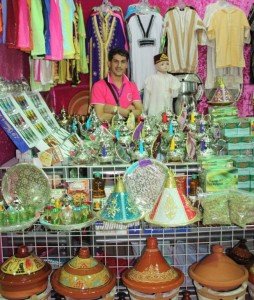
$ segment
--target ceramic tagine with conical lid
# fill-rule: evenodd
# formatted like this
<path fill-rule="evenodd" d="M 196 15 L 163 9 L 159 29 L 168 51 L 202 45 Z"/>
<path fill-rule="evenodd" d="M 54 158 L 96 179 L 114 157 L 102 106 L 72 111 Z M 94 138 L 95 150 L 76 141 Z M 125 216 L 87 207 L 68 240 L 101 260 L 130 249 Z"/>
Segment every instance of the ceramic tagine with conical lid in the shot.
<path fill-rule="evenodd" d="M 169 169 L 168 172 L 168 177 L 165 182 L 163 191 L 161 195 L 155 203 L 151 212 L 146 215 L 145 219 L 148 223 L 165 227 L 169 227 L 184 226 L 195 222 L 200 220 L 200 214 L 198 210 L 192 206 L 190 202 L 181 190 L 177 188 L 176 182 L 173 171 Z"/>
<path fill-rule="evenodd" d="M 239 265 L 230 258 L 225 254 L 223 252 L 223 247 L 219 245 L 214 245 L 212 248 L 212 253 L 200 261 L 190 266 L 189 270 L 189 274 L 192 279 L 197 282 L 201 285 L 216 291 L 230 291 L 236 289 L 245 282 L 248 278 L 248 273 L 247 269 L 243 266 Z"/>
<path fill-rule="evenodd" d="M 142 214 L 135 203 L 130 197 L 126 190 L 122 177 L 118 177 L 117 182 L 112 193 L 109 196 L 104 207 L 101 212 L 100 217 L 104 221 L 120 223 L 126 224 L 140 220 L 142 218 Z"/>
<path fill-rule="evenodd" d="M 73 258 L 62 267 L 59 269 L 54 271 L 51 277 L 51 284 L 54 290 L 61 295 L 68 297 L 72 299 L 89 299 L 89 300 L 101 298 L 100 297 L 107 299 L 113 299 L 115 298 L 105 297 L 114 289 L 116 282 L 116 278 L 110 270 L 104 265 L 90 255 L 89 248 L 85 247 L 80 249 L 78 255 Z"/>
<path fill-rule="evenodd" d="M 48 281 L 48 277 L 52 270 L 51 266 L 32 253 L 29 253 L 28 249 L 24 244 L 18 248 L 17 253 L 13 256 L 9 258 L 1 265 L 0 274 L 0 293 L 4 298 L 11 299 L 17 299 L 19 300 L 28 298 L 34 295 L 42 293 L 43 291 L 47 289 Z"/>
<path fill-rule="evenodd" d="M 158 243 L 156 237 L 148 237 L 147 240 L 147 245 L 143 253 L 136 264 L 131 268 L 124 271 L 122 278 L 124 284 L 132 295 L 132 291 L 142 293 L 143 300 L 146 295 L 157 294 L 166 293 L 176 289 L 176 295 L 172 296 L 171 299 L 176 299 L 173 297 L 177 297 L 179 289 L 184 280 L 184 274 L 178 269 L 169 265 L 163 256 L 158 248 Z M 138 296 L 134 298 L 139 299 Z"/>

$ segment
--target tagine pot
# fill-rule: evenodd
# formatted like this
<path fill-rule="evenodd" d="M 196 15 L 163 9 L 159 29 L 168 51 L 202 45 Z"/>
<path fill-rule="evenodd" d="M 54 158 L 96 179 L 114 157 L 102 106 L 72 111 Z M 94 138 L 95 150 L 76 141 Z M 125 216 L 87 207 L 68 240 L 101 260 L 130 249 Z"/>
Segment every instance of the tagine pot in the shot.
<path fill-rule="evenodd" d="M 162 255 L 158 247 L 158 243 L 156 237 L 148 237 L 147 240 L 147 245 L 143 253 L 136 264 L 131 268 L 130 268 L 123 272 L 122 279 L 124 284 L 128 289 L 132 300 L 133 299 L 178 299 L 179 289 L 184 280 L 184 274 L 180 270 L 169 265 Z"/>
<path fill-rule="evenodd" d="M 51 280 L 51 284 L 54 290 L 61 295 L 65 296 L 68 299 L 87 299 L 91 300 L 100 298 L 101 299 L 114 299 L 114 289 L 116 282 L 116 278 L 113 274 L 107 267 L 97 260 L 90 255 L 89 248 L 85 247 L 80 249 L 78 255 L 73 258 L 62 267 L 56 270 L 52 273 Z"/>
<path fill-rule="evenodd" d="M 3 297 L 11 300 L 14 299 L 19 299 L 17 300 L 25 299 L 38 294 L 43 293 L 47 289 L 48 281 L 48 277 L 52 270 L 51 266 L 32 253 L 29 253 L 28 249 L 24 244 L 18 248 L 17 253 L 13 256 L 9 258 L 1 265 L 0 272 L 0 293 Z"/>
<path fill-rule="evenodd" d="M 246 244 L 248 240 L 244 239 L 240 239 L 238 243 L 232 248 L 230 248 L 226 249 L 226 254 L 236 262 L 238 264 L 247 266 L 246 267 L 246 268 L 250 267 L 254 261 L 254 256 L 249 250 Z"/>
<path fill-rule="evenodd" d="M 224 299 L 223 296 L 227 299 L 226 297 L 228 292 L 232 294 L 230 299 L 238 299 L 245 294 L 247 285 L 246 282 L 248 278 L 248 273 L 247 269 L 243 266 L 239 265 L 226 255 L 223 252 L 224 250 L 222 246 L 218 245 L 214 245 L 212 248 L 212 253 L 200 261 L 190 266 L 189 271 L 189 276 L 193 279 L 200 299 Z M 205 292 L 207 297 L 202 298 L 202 291 Z M 237 291 L 236 296 L 233 294 Z M 211 298 L 208 297 L 209 294 Z M 212 295 L 216 294 L 217 296 Z M 239 290 L 239 294 L 237 294 Z"/>

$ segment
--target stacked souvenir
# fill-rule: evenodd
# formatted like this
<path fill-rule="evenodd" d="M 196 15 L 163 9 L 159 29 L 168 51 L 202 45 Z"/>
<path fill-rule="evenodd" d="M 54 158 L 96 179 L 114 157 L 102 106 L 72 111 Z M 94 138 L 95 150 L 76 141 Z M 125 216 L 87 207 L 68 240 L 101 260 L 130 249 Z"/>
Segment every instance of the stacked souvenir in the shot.
<path fill-rule="evenodd" d="M 86 129 L 82 128 L 82 132 L 81 136 L 83 139 L 76 149 L 71 152 L 71 158 L 73 163 L 78 164 L 103 163 L 111 164 L 112 163 L 128 163 L 146 158 L 156 158 L 161 161 L 166 162 L 172 162 L 195 161 L 198 156 L 208 156 L 215 152 L 215 147 L 213 147 L 212 132 L 210 128 L 210 121 L 207 117 L 199 116 L 195 110 L 188 112 L 184 106 L 181 113 L 178 117 L 174 115 L 167 109 L 160 117 L 154 116 L 140 116 L 136 124 L 134 116 L 132 113 L 127 120 L 117 113 L 112 120 L 111 124 L 99 122 L 93 109 L 86 123 Z"/>
<path fill-rule="evenodd" d="M 79 229 L 90 226 L 92 224 L 96 221 L 95 215 L 92 212 L 90 204 L 87 200 L 83 192 L 82 191 L 72 195 L 67 193 L 60 197 L 56 199 L 52 199 L 50 205 L 45 206 L 43 215 L 40 218 L 40 223 L 47 228 L 54 230 L 64 230 L 71 231 L 69 230 Z"/>
<path fill-rule="evenodd" d="M 3 200 L 0 204 L 0 231 L 3 232 L 23 230 L 28 228 L 39 218 L 40 214 L 43 210 L 44 206 L 49 200 L 51 195 L 51 191 L 48 179 L 44 172 L 40 169 L 33 165 L 27 164 L 18 164 L 8 169 L 3 178 L 2 185 L 2 191 L 5 202 Z"/>

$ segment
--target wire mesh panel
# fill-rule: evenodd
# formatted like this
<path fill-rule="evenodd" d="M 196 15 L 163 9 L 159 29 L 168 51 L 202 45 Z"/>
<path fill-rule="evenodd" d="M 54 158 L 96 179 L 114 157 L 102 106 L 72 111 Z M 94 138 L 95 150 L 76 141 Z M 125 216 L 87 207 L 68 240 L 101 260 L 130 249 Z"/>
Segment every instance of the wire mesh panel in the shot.
<path fill-rule="evenodd" d="M 121 292 L 126 295 L 127 291 L 124 287 L 121 279 L 121 275 L 124 270 L 132 266 L 140 256 L 146 244 L 146 239 L 151 236 L 156 237 L 161 251 L 168 263 L 182 270 L 185 275 L 185 280 L 181 288 L 181 292 L 186 288 L 194 294 L 194 289 L 193 284 L 188 275 L 188 267 L 195 262 L 200 260 L 209 253 L 212 245 L 217 244 L 221 244 L 225 248 L 229 248 L 236 244 L 240 239 L 244 238 L 248 241 L 247 245 L 250 250 L 254 250 L 254 241 L 253 236 L 254 230 L 254 226 L 248 226 L 244 229 L 234 226 L 203 226 L 199 223 L 189 226 L 173 228 L 166 228 L 154 227 L 143 221 L 134 223 L 128 226 L 119 224 L 114 224 L 101 221 L 97 221 L 94 225 L 81 230 L 67 231 L 54 231 L 46 229 L 41 225 L 37 223 L 27 230 L 13 233 L 2 233 L 0 237 L 1 248 L 0 253 L 0 259 L 3 261 L 15 253 L 17 247 L 23 244 L 27 245 L 30 251 L 34 251 L 34 253 L 50 263 L 54 269 L 58 268 L 73 257 L 79 248 L 84 246 L 89 247 L 92 255 L 105 264 L 117 275 L 117 290 L 118 294 L 115 299 L 121 299 Z M 92 182 L 94 173 L 100 172 L 106 183 L 106 193 L 109 194 L 113 187 L 119 175 L 123 175 L 129 165 L 109 166 L 60 166 L 44 168 L 53 189 L 66 188 L 66 182 L 78 180 L 88 180 L 90 199 L 92 199 Z M 198 172 L 198 165 L 194 163 L 188 164 L 168 164 L 176 174 L 186 176 L 187 183 L 191 175 Z M 0 180 L 4 175 L 7 169 L 0 169 Z"/>

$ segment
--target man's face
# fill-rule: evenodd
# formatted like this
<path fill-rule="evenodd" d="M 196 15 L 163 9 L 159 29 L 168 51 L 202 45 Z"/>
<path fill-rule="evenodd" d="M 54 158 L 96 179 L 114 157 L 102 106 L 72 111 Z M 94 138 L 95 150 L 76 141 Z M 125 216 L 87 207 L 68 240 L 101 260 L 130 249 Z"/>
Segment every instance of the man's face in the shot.
<path fill-rule="evenodd" d="M 108 62 L 108 66 L 110 71 L 113 75 L 121 77 L 126 72 L 128 64 L 127 58 L 118 54 L 116 54 L 115 56 L 114 54 L 112 61 L 110 61 Z"/>

